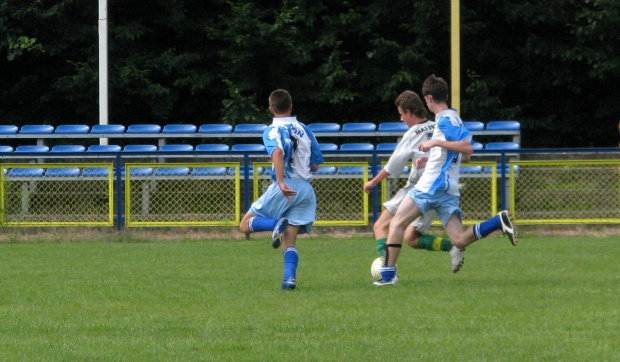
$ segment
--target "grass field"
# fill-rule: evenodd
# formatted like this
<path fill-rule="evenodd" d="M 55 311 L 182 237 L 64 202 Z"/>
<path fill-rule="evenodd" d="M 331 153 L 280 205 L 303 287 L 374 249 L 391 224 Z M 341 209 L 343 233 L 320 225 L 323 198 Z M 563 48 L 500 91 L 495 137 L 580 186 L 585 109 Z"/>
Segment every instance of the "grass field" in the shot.
<path fill-rule="evenodd" d="M 448 253 L 403 249 L 398 265 L 401 282 L 393 287 L 373 287 L 369 271 L 374 251 L 372 238 L 359 236 L 348 238 L 313 237 L 299 240 L 300 263 L 297 289 L 291 292 L 279 291 L 282 267 L 281 250 L 273 250 L 267 238 L 224 240 L 145 242 L 11 242 L 0 244 L 0 361 L 105 361 L 109 360 L 146 361 L 261 361 L 265 360 L 314 361 L 424 360 L 429 361 L 535 361 L 620 361 L 620 237 L 522 237 L 520 245 L 512 248 L 506 238 L 493 237 L 469 247 L 462 272 L 451 274 Z"/>

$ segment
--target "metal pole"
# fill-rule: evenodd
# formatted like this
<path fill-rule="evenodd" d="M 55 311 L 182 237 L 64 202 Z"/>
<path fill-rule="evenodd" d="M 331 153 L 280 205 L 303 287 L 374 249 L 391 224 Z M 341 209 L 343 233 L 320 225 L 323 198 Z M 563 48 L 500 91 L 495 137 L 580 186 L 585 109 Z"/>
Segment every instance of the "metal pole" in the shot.
<path fill-rule="evenodd" d="M 460 115 L 460 86 L 460 40 L 460 0 L 451 0 L 451 84 L 451 107 L 457 109 Z"/>
<path fill-rule="evenodd" d="M 108 65 L 107 26 L 107 0 L 99 0 L 98 24 L 99 44 L 99 115 L 100 113 L 99 124 L 104 125 L 108 125 Z M 108 138 L 100 138 L 100 145 L 108 145 Z"/>

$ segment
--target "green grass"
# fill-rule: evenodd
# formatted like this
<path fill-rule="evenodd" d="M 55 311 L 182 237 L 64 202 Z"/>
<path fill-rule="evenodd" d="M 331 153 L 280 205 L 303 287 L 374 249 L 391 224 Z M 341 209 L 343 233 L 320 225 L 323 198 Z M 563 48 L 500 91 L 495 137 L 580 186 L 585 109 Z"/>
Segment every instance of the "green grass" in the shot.
<path fill-rule="evenodd" d="M 497 237 L 474 244 L 467 250 L 464 268 L 456 275 L 451 273 L 448 253 L 404 250 L 398 263 L 401 282 L 393 287 L 372 287 L 369 270 L 374 248 L 370 237 L 337 238 L 319 237 L 300 239 L 298 245 L 300 256 L 297 291 L 279 291 L 282 268 L 281 250 L 272 250 L 268 239 L 147 242 L 80 242 L 62 243 L 38 242 L 0 244 L 0 361 L 140 360 L 144 361 L 231 360 L 319 360 L 365 361 L 370 360 L 418 360 L 439 361 L 464 360 L 513 361 L 551 360 L 604 361 L 620 360 L 620 265 L 620 237 L 524 237 L 518 247 L 511 247 L 505 238 Z"/>

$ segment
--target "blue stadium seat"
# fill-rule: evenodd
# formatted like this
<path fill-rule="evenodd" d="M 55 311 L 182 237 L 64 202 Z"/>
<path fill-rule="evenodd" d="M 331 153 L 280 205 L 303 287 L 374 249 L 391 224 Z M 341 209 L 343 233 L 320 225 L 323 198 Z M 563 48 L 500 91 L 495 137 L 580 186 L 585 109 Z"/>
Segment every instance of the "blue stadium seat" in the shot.
<path fill-rule="evenodd" d="M 4 145 L 2 146 L 0 146 L 0 152 L 12 152 L 14 151 L 13 147 Z"/>
<path fill-rule="evenodd" d="M 338 170 L 338 174 L 343 175 L 362 175 L 364 172 L 364 167 L 362 166 L 340 166 Z"/>
<path fill-rule="evenodd" d="M 89 126 L 85 125 L 60 125 L 56 127 L 55 134 L 88 134 L 89 130 L 90 130 Z"/>
<path fill-rule="evenodd" d="M 309 129 L 314 133 L 335 133 L 340 132 L 340 125 L 337 123 L 312 123 L 308 125 Z"/>
<path fill-rule="evenodd" d="M 222 176 L 226 175 L 227 171 L 227 168 L 222 166 L 212 166 L 210 167 L 194 167 L 192 170 L 192 176 Z"/>
<path fill-rule="evenodd" d="M 244 176 L 244 165 L 242 164 L 241 163 L 239 171 L 240 173 L 240 177 L 243 178 Z M 228 169 L 228 175 L 235 175 L 235 169 L 236 168 L 232 167 Z M 253 176 L 254 172 L 254 168 L 250 166 L 248 169 L 248 172 L 249 176 Z M 263 169 L 260 169 L 259 172 L 260 175 L 260 171 Z M 265 174 L 267 174 L 266 171 Z"/>
<path fill-rule="evenodd" d="M 192 145 L 184 144 L 167 144 L 159 147 L 159 151 L 165 151 L 172 152 L 170 151 L 178 152 L 182 151 L 185 152 L 189 151 L 193 151 L 194 149 Z"/>
<path fill-rule="evenodd" d="M 332 166 L 319 166 L 318 170 L 313 174 L 320 175 L 335 175 L 337 170 L 336 167 Z"/>
<path fill-rule="evenodd" d="M 517 150 L 520 148 L 518 143 L 512 142 L 490 142 L 485 145 L 485 149 L 488 150 L 508 151 L 509 150 Z"/>
<path fill-rule="evenodd" d="M 230 150 L 229 146 L 225 144 L 200 144 L 196 146 L 196 151 L 200 151 L 219 152 L 226 152 Z"/>
<path fill-rule="evenodd" d="M 24 125 L 26 126 L 22 126 L 19 133 L 22 134 L 52 134 L 54 130 L 54 127 L 50 125 Z"/>
<path fill-rule="evenodd" d="M 236 144 L 231 147 L 231 151 L 265 151 L 265 146 L 262 144 Z"/>
<path fill-rule="evenodd" d="M 121 150 L 121 146 L 117 145 L 92 145 L 88 147 L 87 152 L 120 152 Z"/>
<path fill-rule="evenodd" d="M 163 127 L 162 133 L 167 134 L 189 134 L 196 133 L 197 128 L 195 125 L 191 124 L 170 124 Z"/>
<path fill-rule="evenodd" d="M 239 124 L 235 126 L 234 133 L 258 133 L 262 134 L 262 133 L 267 127 L 266 125 L 262 124 Z"/>
<path fill-rule="evenodd" d="M 15 152 L 29 152 L 44 153 L 49 152 L 49 147 L 42 145 L 21 145 L 23 146 L 18 146 L 15 150 Z"/>
<path fill-rule="evenodd" d="M 131 176 L 151 176 L 153 173 L 153 169 L 150 167 L 131 167 Z M 124 177 L 126 173 L 125 167 L 121 167 L 121 176 Z M 115 172 L 116 174 L 116 169 Z"/>
<path fill-rule="evenodd" d="M 486 128 L 487 131 L 513 131 L 520 130 L 520 123 L 517 121 L 511 120 L 508 120 L 504 121 L 491 121 L 487 123 Z"/>
<path fill-rule="evenodd" d="M 154 173 L 155 176 L 185 176 L 189 175 L 189 171 L 190 173 L 189 167 L 157 167 Z"/>
<path fill-rule="evenodd" d="M 407 125 L 403 122 L 385 122 L 379 124 L 378 129 L 379 132 L 405 132 L 409 129 Z"/>
<path fill-rule="evenodd" d="M 94 125 L 91 129 L 91 134 L 121 134 L 125 133 L 125 126 L 118 124 L 108 124 L 104 125 Z"/>
<path fill-rule="evenodd" d="M 376 150 L 381 151 L 394 151 L 397 145 L 397 143 L 379 143 L 376 148 Z"/>
<path fill-rule="evenodd" d="M 52 147 L 51 152 L 85 152 L 85 147 L 81 145 L 57 145 Z"/>
<path fill-rule="evenodd" d="M 485 166 L 483 171 L 485 172 L 483 173 L 491 173 L 492 171 L 492 167 L 488 166 Z M 502 171 L 501 170 L 501 165 L 499 162 L 497 165 L 497 174 L 500 175 Z M 510 172 L 510 170 L 509 165 L 506 165 L 505 169 L 505 173 L 508 175 Z M 515 173 L 519 171 L 519 166 L 515 164 L 514 169 Z"/>
<path fill-rule="evenodd" d="M 107 177 L 108 175 L 109 169 L 106 167 L 87 167 L 82 170 L 81 176 L 84 177 Z"/>
<path fill-rule="evenodd" d="M 477 150 L 482 150 L 484 147 L 482 143 L 478 142 L 473 142 L 472 145 L 474 151 Z"/>
<path fill-rule="evenodd" d="M 321 151 L 336 151 L 338 150 L 338 146 L 334 143 L 320 143 L 319 146 Z"/>
<path fill-rule="evenodd" d="M 126 133 L 129 134 L 155 134 L 160 133 L 162 127 L 156 124 L 133 124 L 135 125 L 130 125 L 127 129 Z"/>
<path fill-rule="evenodd" d="M 342 132 L 375 132 L 376 130 L 376 126 L 374 123 L 362 122 L 357 122 L 355 123 L 345 123 L 342 128 Z"/>
<path fill-rule="evenodd" d="M 200 126 L 198 133 L 212 134 L 213 133 L 231 133 L 233 129 L 232 125 L 226 124 L 205 124 Z"/>
<path fill-rule="evenodd" d="M 45 173 L 45 176 L 54 177 L 75 177 L 79 176 L 80 172 L 80 169 L 76 167 L 65 167 L 61 168 L 48 168 Z"/>
<path fill-rule="evenodd" d="M 483 170 L 482 166 L 461 166 L 460 169 L 460 173 L 465 174 L 478 174 L 482 173 L 482 169 Z"/>
<path fill-rule="evenodd" d="M 44 172 L 44 168 L 12 168 L 8 174 L 8 176 L 13 177 L 39 177 L 43 176 Z"/>
<path fill-rule="evenodd" d="M 123 152 L 156 152 L 157 150 L 157 146 L 153 145 L 148 145 L 135 144 L 131 145 L 127 145 L 123 147 Z"/>
<path fill-rule="evenodd" d="M 465 121 L 463 122 L 465 127 L 466 128 L 471 131 L 483 131 L 485 127 L 483 122 L 478 121 Z"/>
<path fill-rule="evenodd" d="M 5 135 L 17 134 L 18 128 L 17 126 L 13 125 L 0 125 L 0 134 Z"/>
<path fill-rule="evenodd" d="M 342 151 L 373 151 L 374 149 L 374 145 L 370 143 L 342 143 L 340 147 L 341 152 Z"/>

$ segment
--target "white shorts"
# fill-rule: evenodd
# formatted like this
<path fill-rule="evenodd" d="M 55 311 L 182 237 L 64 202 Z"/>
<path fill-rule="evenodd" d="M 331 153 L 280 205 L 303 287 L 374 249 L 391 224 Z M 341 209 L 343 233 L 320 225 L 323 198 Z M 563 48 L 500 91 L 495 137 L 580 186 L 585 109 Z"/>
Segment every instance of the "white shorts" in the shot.
<path fill-rule="evenodd" d="M 393 215 L 395 215 L 398 208 L 403 199 L 405 198 L 411 189 L 413 189 L 414 185 L 412 185 L 405 187 L 401 188 L 391 199 L 383 203 L 384 208 L 389 211 Z M 437 217 L 437 213 L 433 210 L 430 210 L 426 213 L 416 219 L 410 224 L 415 227 L 417 231 L 424 235 L 431 225 L 432 221 Z"/>

